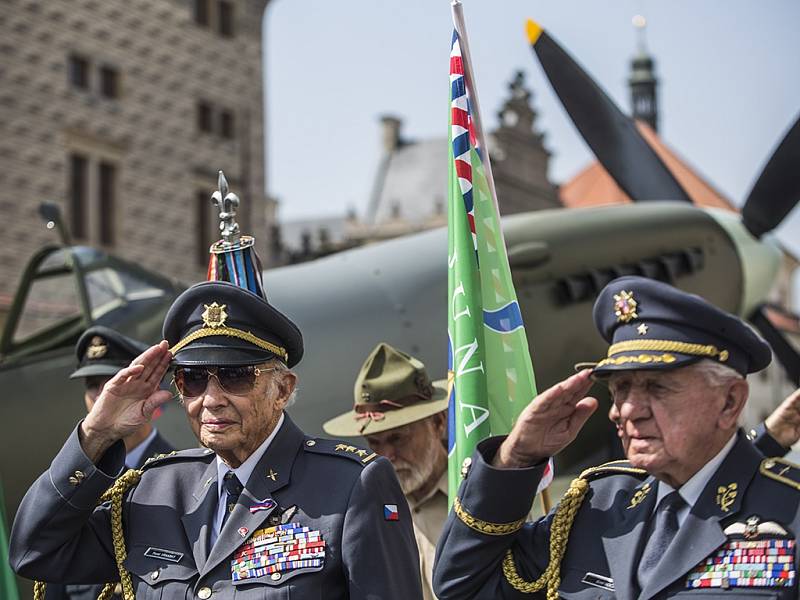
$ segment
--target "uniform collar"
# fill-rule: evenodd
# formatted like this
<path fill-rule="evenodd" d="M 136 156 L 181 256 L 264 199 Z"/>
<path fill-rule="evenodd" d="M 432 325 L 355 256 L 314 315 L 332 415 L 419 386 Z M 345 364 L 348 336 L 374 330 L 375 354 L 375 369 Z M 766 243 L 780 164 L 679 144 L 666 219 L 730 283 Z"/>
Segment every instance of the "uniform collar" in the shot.
<path fill-rule="evenodd" d="M 689 509 L 695 505 L 706 487 L 709 481 L 732 449 L 736 441 L 737 437 L 735 432 L 719 452 L 687 481 L 677 490 Z M 658 506 L 663 497 L 676 489 L 663 481 L 659 481 L 656 501 L 655 506 Z"/>
<path fill-rule="evenodd" d="M 151 432 L 143 441 L 128 452 L 127 452 L 125 460 L 125 466 L 130 469 L 136 468 L 142 464 L 142 459 L 148 447 L 158 434 L 157 430 L 154 426 Z"/>
<path fill-rule="evenodd" d="M 218 496 L 221 497 L 224 490 L 223 483 L 224 476 L 229 470 L 233 471 L 241 484 L 245 486 L 257 465 L 277 435 L 284 421 L 284 414 L 282 412 L 274 429 L 261 445 L 237 468 L 231 469 L 218 455 L 216 458 L 217 472 L 218 476 L 217 478 Z"/>

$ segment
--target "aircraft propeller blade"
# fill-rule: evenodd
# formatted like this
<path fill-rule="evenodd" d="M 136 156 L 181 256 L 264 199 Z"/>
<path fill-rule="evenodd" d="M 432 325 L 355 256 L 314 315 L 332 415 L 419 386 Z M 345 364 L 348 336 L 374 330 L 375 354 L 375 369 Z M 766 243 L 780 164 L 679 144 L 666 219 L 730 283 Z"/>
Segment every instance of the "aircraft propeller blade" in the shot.
<path fill-rule="evenodd" d="M 671 173 L 638 131 L 633 120 L 622 113 L 610 98 L 572 58 L 534 21 L 528 19 L 527 30 L 530 43 L 555 91 L 573 122 L 599 161 L 625 193 L 634 201 L 653 200 L 677 200 L 692 202 L 689 197 Z"/>
<path fill-rule="evenodd" d="M 742 209 L 743 224 L 757 238 L 777 227 L 800 199 L 800 116 L 787 133 L 770 158 L 752 189 Z"/>
<path fill-rule="evenodd" d="M 762 306 L 754 311 L 753 315 L 751 315 L 750 320 L 770 345 L 777 360 L 782 365 L 791 384 L 796 387 L 800 386 L 800 355 L 783 334 L 768 318 L 764 307 Z"/>

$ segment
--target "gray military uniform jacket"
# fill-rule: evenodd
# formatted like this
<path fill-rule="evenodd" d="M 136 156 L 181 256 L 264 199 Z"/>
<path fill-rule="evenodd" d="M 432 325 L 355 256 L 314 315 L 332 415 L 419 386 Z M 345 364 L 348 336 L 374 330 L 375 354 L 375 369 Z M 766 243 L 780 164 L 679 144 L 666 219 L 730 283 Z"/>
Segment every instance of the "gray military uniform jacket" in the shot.
<path fill-rule="evenodd" d="M 45 600 L 97 600 L 103 588 L 103 584 L 54 584 L 47 586 Z M 142 454 L 141 460 L 134 468 L 141 468 L 148 459 L 159 454 L 163 454 L 173 451 L 174 447 L 157 431 L 155 436 L 147 445 Z"/>
<path fill-rule="evenodd" d="M 656 506 L 656 479 L 622 461 L 595 469 L 593 475 L 588 475 L 589 487 L 573 523 L 561 565 L 559 595 L 566 599 L 598 599 L 641 600 L 695 596 L 706 599 L 761 598 L 783 599 L 797 598 L 797 548 L 791 549 L 800 526 L 800 484 L 800 471 L 779 459 L 765 459 L 741 433 L 728 455 L 709 481 L 644 590 L 637 589 L 636 569 L 645 527 Z M 522 469 L 495 469 L 490 464 L 503 438 L 491 438 L 479 444 L 471 468 L 458 493 L 463 519 L 451 511 L 438 547 L 434 575 L 434 589 L 440 600 L 500 599 L 537 597 L 519 592 L 504 575 L 502 564 L 507 551 L 511 549 L 518 574 L 525 581 L 535 581 L 548 565 L 553 514 L 519 528 L 513 523 L 525 518 L 545 465 Z M 753 539 L 759 546 L 789 546 L 785 573 L 792 572 L 789 579 L 746 583 L 720 578 L 710 583 L 719 587 L 691 588 L 702 570 L 718 571 L 714 557 L 732 556 L 750 517 L 757 517 L 757 523 L 774 522 L 777 527 L 757 525 Z"/>
<path fill-rule="evenodd" d="M 125 565 L 131 575 L 137 598 L 171 600 L 180 598 L 261 599 L 405 599 L 421 597 L 418 558 L 409 511 L 390 462 L 373 454 L 335 441 L 307 438 L 288 417 L 255 469 L 213 547 L 209 547 L 209 533 L 218 504 L 217 469 L 213 451 L 201 449 L 185 450 L 146 465 L 140 483 L 125 496 L 123 517 L 127 557 Z M 125 453 L 121 442 L 110 449 L 95 467 L 81 450 L 76 429 L 47 470 L 26 494 L 15 518 L 11 536 L 10 563 L 21 576 L 56 582 L 84 581 L 97 582 L 117 580 L 108 505 L 96 506 L 99 497 L 121 471 Z M 234 567 L 241 568 L 248 541 L 282 522 L 292 523 L 325 541 L 322 565 L 286 567 L 277 573 L 232 577 Z M 265 558 L 265 546 L 255 552 Z"/>

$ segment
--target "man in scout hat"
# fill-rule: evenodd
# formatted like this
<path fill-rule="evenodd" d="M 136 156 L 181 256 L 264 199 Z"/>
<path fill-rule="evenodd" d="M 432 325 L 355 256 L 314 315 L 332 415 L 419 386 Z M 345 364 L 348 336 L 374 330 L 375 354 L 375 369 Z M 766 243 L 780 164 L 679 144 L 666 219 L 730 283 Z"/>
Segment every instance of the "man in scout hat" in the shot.
<path fill-rule="evenodd" d="M 447 455 L 444 443 L 446 434 L 447 384 L 445 380 L 431 382 L 423 363 L 385 343 L 380 343 L 369 355 L 357 376 L 354 389 L 355 404 L 352 410 L 325 423 L 323 428 L 329 435 L 349 437 L 364 436 L 371 449 L 391 461 L 411 510 L 415 535 L 420 556 L 420 569 L 424 600 L 434 599 L 431 579 L 435 549 L 448 513 Z"/>
<path fill-rule="evenodd" d="M 10 543 L 10 563 L 20 575 L 54 581 L 120 579 L 126 597 L 177 599 L 271 599 L 300 598 L 404 600 L 421 597 L 417 552 L 408 508 L 390 462 L 372 452 L 344 443 L 306 436 L 285 412 L 298 378 L 292 369 L 303 356 L 303 337 L 295 324 L 266 300 L 251 238 L 239 235 L 233 216 L 239 201 L 220 176 L 220 191 L 213 195 L 221 209 L 223 239 L 212 247 L 210 273 L 219 279 L 194 285 L 177 298 L 165 317 L 162 342 L 145 351 L 106 384 L 90 414 L 78 426 L 48 470 L 28 491 L 17 513 Z M 203 447 L 169 454 L 125 475 L 111 494 L 111 507 L 97 501 L 123 469 L 123 438 L 146 421 L 171 396 L 157 385 L 170 365 L 192 429 Z"/>
<path fill-rule="evenodd" d="M 112 377 L 146 349 L 147 345 L 107 327 L 96 325 L 87 329 L 81 336 L 76 345 L 76 353 L 78 361 L 77 369 L 70 375 L 70 379 L 83 379 L 85 385 L 84 400 L 87 412 L 91 411 L 103 387 Z M 159 433 L 150 422 L 146 422 L 123 439 L 126 454 L 125 467 L 132 469 L 140 468 L 148 458 L 158 454 L 168 453 L 174 449 Z M 102 585 L 73 584 L 48 586 L 46 600 L 59 600 L 63 598 L 71 600 L 96 600 L 102 589 Z"/>
<path fill-rule="evenodd" d="M 517 598 L 540 590 L 549 597 L 643 599 L 709 594 L 709 588 L 724 588 L 726 597 L 796 598 L 798 593 L 796 536 L 800 528 L 800 468 L 779 458 L 764 458 L 737 427 L 738 419 L 748 395 L 747 374 L 766 368 L 772 356 L 768 345 L 744 322 L 702 299 L 659 282 L 637 277 L 623 277 L 609 283 L 601 292 L 594 307 L 594 322 L 610 346 L 605 358 L 537 396 L 523 412 L 509 435 L 481 441 L 453 506 L 440 541 L 434 573 L 434 588 L 439 598 Z M 616 425 L 627 458 L 583 471 L 553 513 L 532 524 L 523 523 L 547 460 L 571 442 L 599 403 L 586 395 L 593 377 L 608 384 L 613 403 L 608 415 Z"/>

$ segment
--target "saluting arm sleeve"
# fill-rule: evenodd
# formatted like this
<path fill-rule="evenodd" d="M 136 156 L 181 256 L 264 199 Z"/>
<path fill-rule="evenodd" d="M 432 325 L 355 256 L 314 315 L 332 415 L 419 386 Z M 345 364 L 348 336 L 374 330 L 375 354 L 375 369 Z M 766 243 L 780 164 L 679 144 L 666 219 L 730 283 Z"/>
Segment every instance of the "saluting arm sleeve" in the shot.
<path fill-rule="evenodd" d="M 763 422 L 752 430 L 750 436 L 755 447 L 766 457 L 784 457 L 791 449 L 783 447 L 770 433 L 766 428 L 766 424 Z"/>
<path fill-rule="evenodd" d="M 364 468 L 359 479 L 353 487 L 343 525 L 342 550 L 345 575 L 349 583 L 349 599 L 354 600 L 414 600 L 422 598 L 418 554 L 410 512 L 392 466 L 385 458 L 379 457 Z"/>
<path fill-rule="evenodd" d="M 461 485 L 438 544 L 433 576 L 435 593 L 440 600 L 464 600 L 522 598 L 530 599 L 538 596 L 517 592 L 504 576 L 502 564 L 508 550 L 512 550 L 518 574 L 527 581 L 535 580 L 544 572 L 549 560 L 548 542 L 552 513 L 534 523 L 525 523 L 535 497 L 537 486 L 543 475 L 546 463 L 522 469 L 499 469 L 492 467 L 491 462 L 504 437 L 493 437 L 480 443 L 473 457 L 471 469 Z"/>
<path fill-rule="evenodd" d="M 66 583 L 102 583 L 117 578 L 110 527 L 110 514 L 107 506 L 97 506 L 100 497 L 121 473 L 124 467 L 125 448 L 121 441 L 108 450 L 96 466 L 82 451 L 76 427 L 48 470 L 39 477 L 25 495 L 15 517 L 11 533 L 9 553 L 11 566 L 21 576 L 42 581 Z"/>

